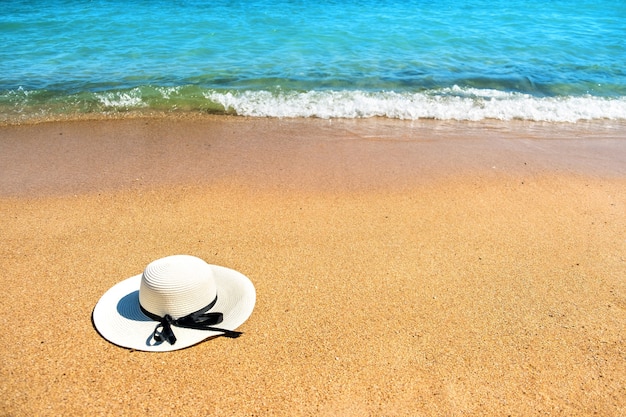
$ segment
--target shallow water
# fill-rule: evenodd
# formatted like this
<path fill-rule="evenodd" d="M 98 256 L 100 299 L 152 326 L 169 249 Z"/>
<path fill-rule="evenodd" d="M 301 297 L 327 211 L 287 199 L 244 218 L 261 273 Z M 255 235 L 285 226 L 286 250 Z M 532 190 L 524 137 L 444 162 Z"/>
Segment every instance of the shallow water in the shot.
<path fill-rule="evenodd" d="M 50 115 L 136 111 L 196 111 L 257 116 L 347 118 L 378 116 L 407 119 L 511 120 L 568 121 L 599 119 L 626 119 L 626 3 L 607 1 L 387 1 L 363 0 L 306 2 L 294 0 L 202 1 L 52 1 L 42 4 L 32 1 L 8 2 L 0 18 L 0 119 L 7 120 Z"/>

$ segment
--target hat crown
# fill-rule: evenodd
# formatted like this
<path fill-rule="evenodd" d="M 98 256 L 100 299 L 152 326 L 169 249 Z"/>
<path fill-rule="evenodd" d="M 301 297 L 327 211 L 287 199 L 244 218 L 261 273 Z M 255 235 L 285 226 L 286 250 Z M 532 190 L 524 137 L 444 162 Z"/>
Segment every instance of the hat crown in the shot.
<path fill-rule="evenodd" d="M 153 314 L 163 317 L 168 314 L 175 319 L 188 315 L 205 307 L 216 298 L 217 291 L 212 269 L 204 260 L 193 256 L 185 255 L 174 255 L 151 262 L 145 269 L 141 278 L 139 293 L 139 302 L 144 309 Z"/>

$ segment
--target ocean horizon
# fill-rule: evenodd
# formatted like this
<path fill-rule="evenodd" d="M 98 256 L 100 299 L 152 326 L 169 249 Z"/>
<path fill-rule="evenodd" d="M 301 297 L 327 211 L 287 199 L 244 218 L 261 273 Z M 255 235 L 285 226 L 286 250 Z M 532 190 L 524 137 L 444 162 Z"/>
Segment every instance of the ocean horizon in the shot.
<path fill-rule="evenodd" d="M 441 120 L 520 120 L 562 122 L 589 120 L 626 120 L 626 5 L 608 1 L 396 1 L 357 0 L 308 2 L 294 0 L 206 1 L 84 1 L 52 0 L 44 4 L 25 0 L 6 3 L 0 19 L 0 122 L 85 115 L 166 112 L 195 112 L 262 117 L 281 117 L 434 119 Z"/>

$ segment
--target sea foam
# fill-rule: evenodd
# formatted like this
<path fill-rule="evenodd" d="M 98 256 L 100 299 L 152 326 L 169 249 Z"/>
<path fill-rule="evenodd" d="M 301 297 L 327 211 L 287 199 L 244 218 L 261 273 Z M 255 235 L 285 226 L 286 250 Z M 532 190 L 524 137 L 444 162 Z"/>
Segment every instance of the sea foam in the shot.
<path fill-rule="evenodd" d="M 155 111 L 174 112 L 187 111 L 217 114 L 231 114 L 250 117 L 305 118 L 365 118 L 378 117 L 409 120 L 425 119 L 470 121 L 491 120 L 520 120 L 550 122 L 570 122 L 600 120 L 626 120 L 626 97 L 570 96 L 537 96 L 516 92 L 505 92 L 498 90 L 454 87 L 414 92 L 345 90 L 278 91 L 260 90 L 217 90 L 194 86 L 159 87 L 151 86 L 143 86 L 127 89 L 96 92 L 83 92 L 68 96 L 63 94 L 54 96 L 45 91 L 30 91 L 22 89 L 0 93 L 0 120 L 10 120 L 17 117 L 78 113 L 145 112 Z"/>
<path fill-rule="evenodd" d="M 271 117 L 364 118 L 373 117 L 382 117 L 413 120 L 420 119 L 458 120 L 476 121 L 486 119 L 566 122 L 600 119 L 626 119 L 626 99 L 622 97 L 618 98 L 602 98 L 593 96 L 571 97 L 537 97 L 521 93 L 454 87 L 431 91 L 412 93 L 349 91 L 317 91 L 276 93 L 267 91 L 231 91 L 227 92 L 209 91 L 203 94 L 207 99 L 222 106 L 226 112 L 244 116 Z"/>

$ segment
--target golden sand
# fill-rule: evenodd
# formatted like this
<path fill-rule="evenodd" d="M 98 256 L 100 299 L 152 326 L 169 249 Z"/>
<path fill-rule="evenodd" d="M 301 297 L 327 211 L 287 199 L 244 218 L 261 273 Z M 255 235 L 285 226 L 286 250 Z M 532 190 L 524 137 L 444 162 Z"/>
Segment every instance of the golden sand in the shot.
<path fill-rule="evenodd" d="M 51 123 L 0 128 L 0 266 L 3 348 L 0 357 L 0 415 L 351 416 L 432 416 L 625 415 L 626 407 L 626 131 L 618 126 L 412 122 L 380 120 L 343 121 L 220 118 L 188 119 L 165 118 Z M 184 350 L 167 353 L 136 352 L 114 346 L 99 336 L 91 322 L 91 311 L 102 294 L 116 283 L 141 272 L 152 259 L 183 252 L 244 272 L 257 287 L 257 304 L 239 339 L 217 338 Z"/>

